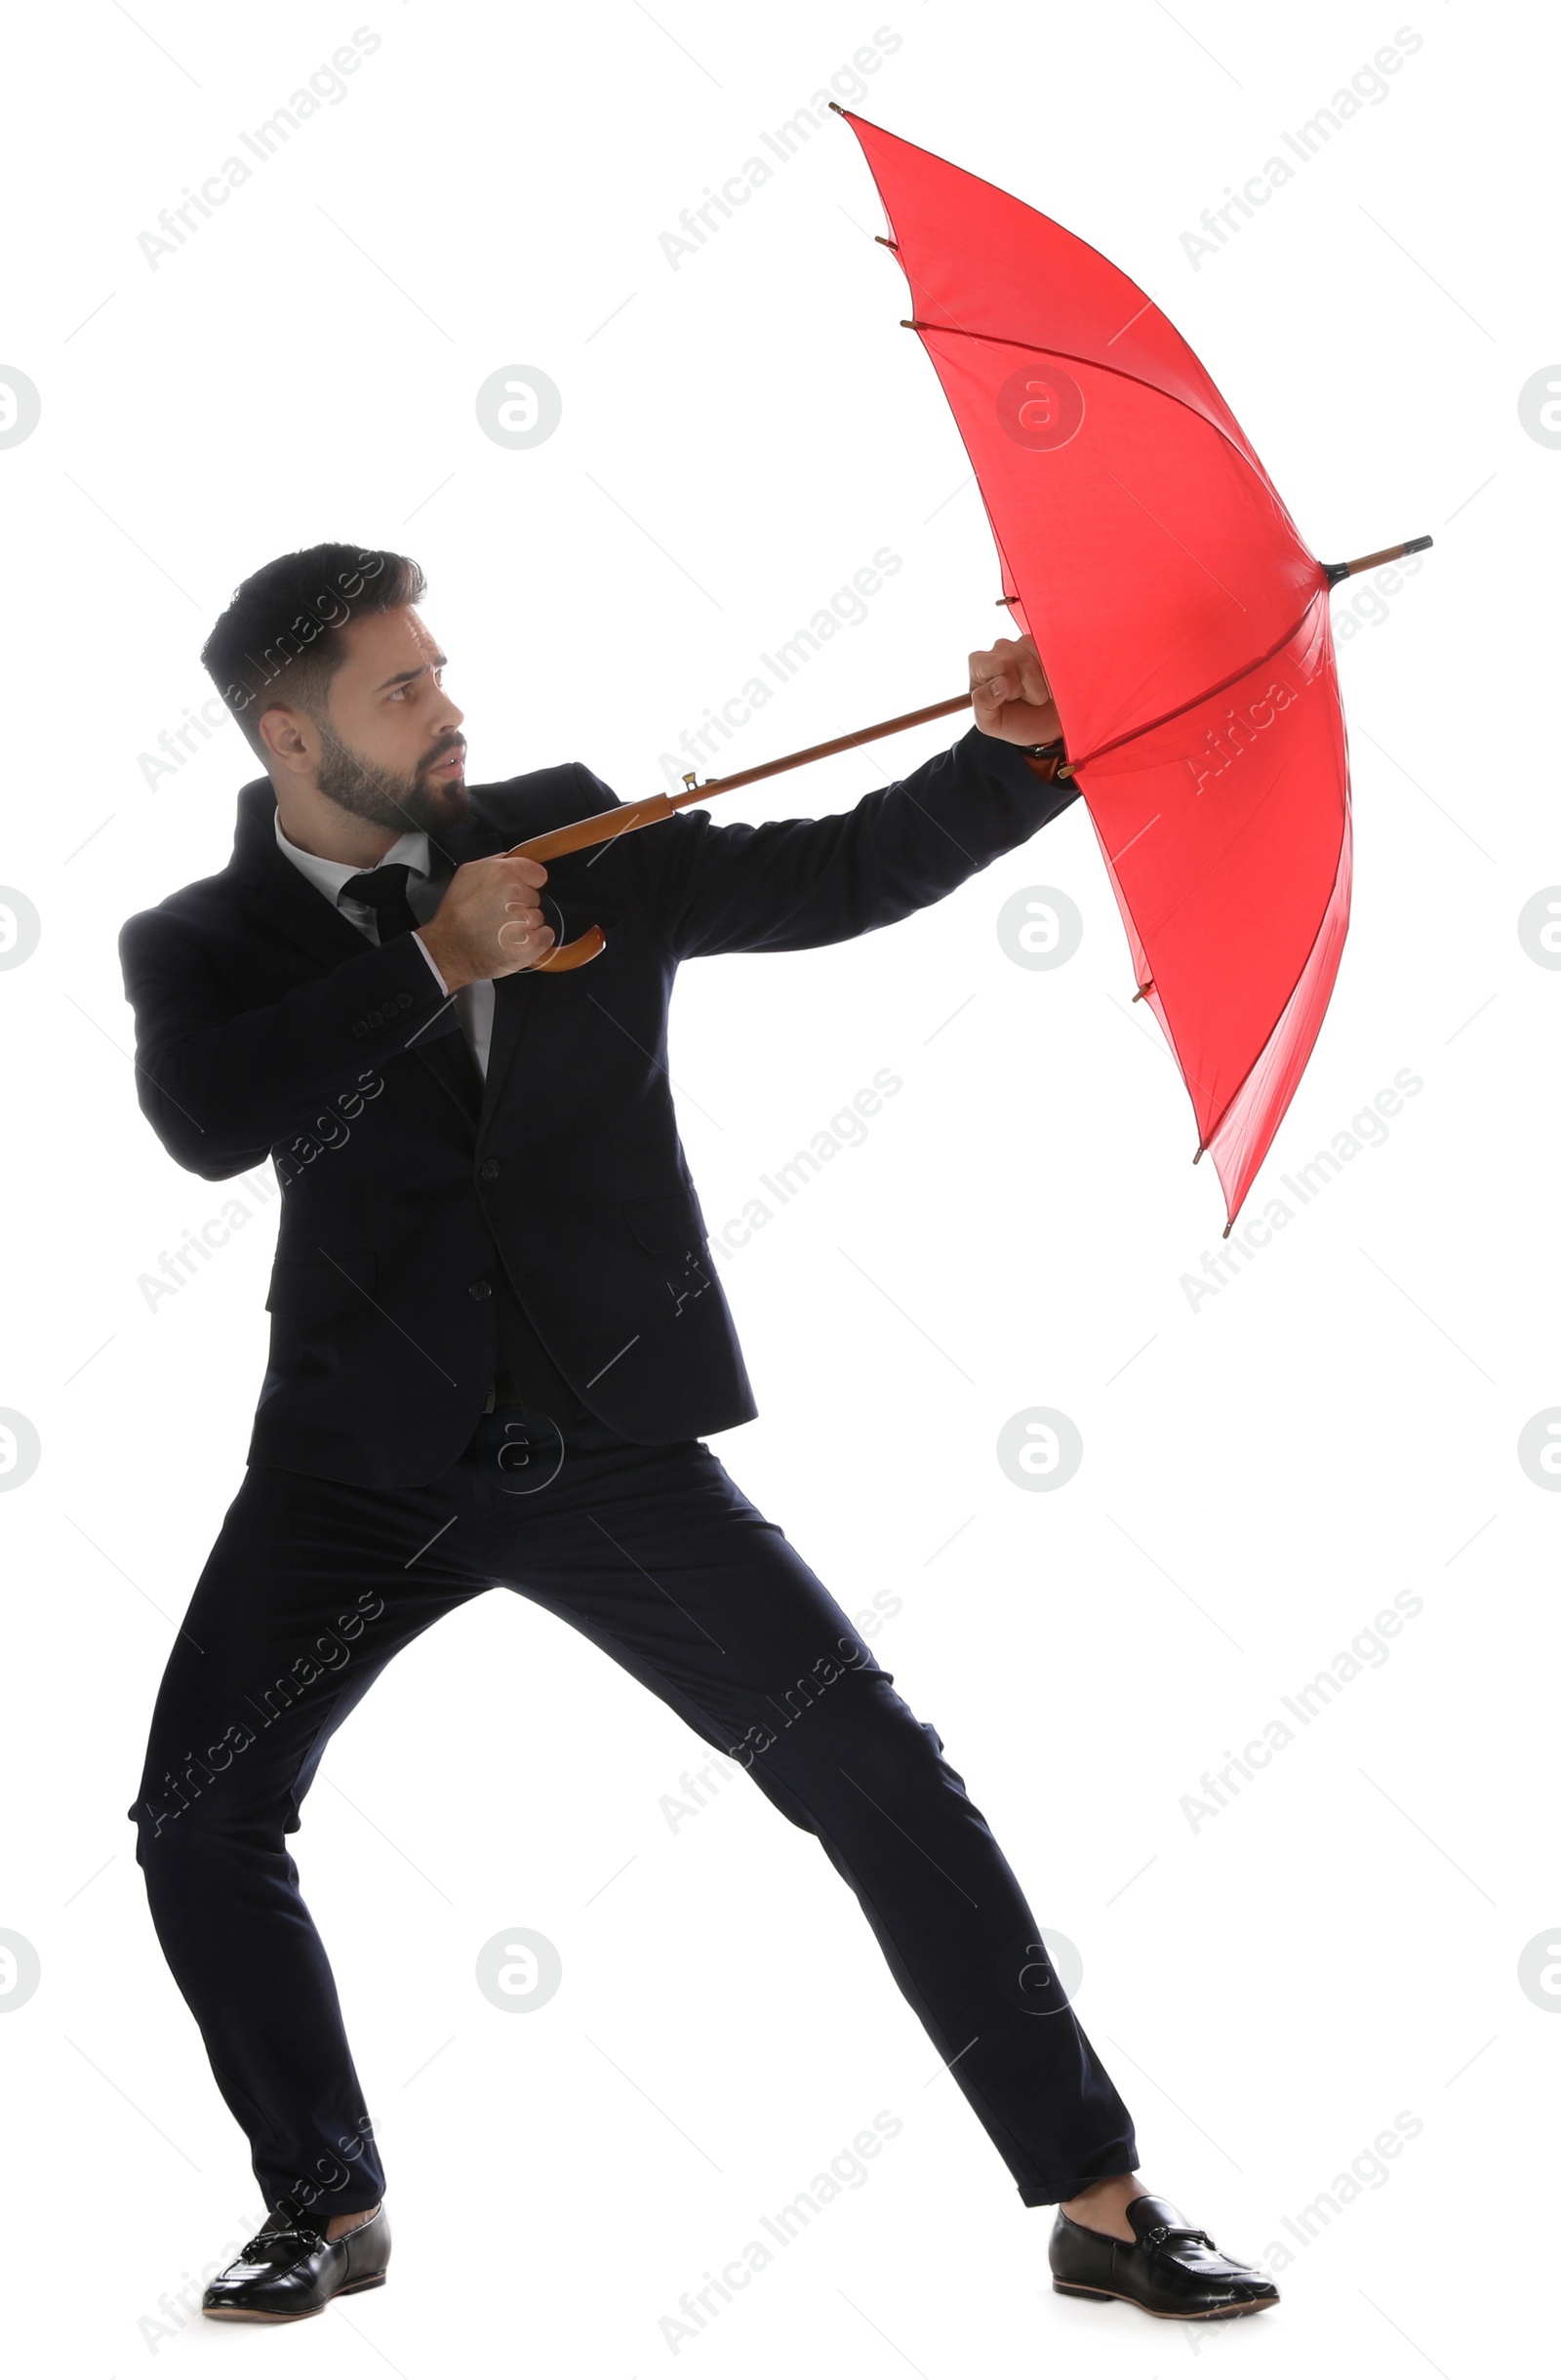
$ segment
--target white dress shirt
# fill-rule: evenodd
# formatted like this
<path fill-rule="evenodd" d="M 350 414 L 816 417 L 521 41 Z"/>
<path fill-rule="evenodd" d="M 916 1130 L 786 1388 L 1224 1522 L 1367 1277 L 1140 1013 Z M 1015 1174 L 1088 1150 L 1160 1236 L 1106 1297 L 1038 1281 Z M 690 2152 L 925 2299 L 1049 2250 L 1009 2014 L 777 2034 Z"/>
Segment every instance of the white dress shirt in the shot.
<path fill-rule="evenodd" d="M 293 844 L 281 828 L 279 810 L 275 820 L 276 842 L 281 852 L 316 889 L 376 946 L 380 940 L 375 910 L 357 899 L 341 899 L 341 887 L 355 875 L 369 871 L 315 856 Z M 458 1019 L 481 1073 L 486 1076 L 493 1023 L 495 992 L 493 979 L 479 979 L 452 994 L 420 933 L 413 936 L 443 992 L 454 998 Z M 375 866 L 406 864 L 409 867 L 407 899 L 420 923 L 426 923 L 438 906 L 443 891 L 431 882 L 428 838 L 422 829 L 403 834 Z"/>

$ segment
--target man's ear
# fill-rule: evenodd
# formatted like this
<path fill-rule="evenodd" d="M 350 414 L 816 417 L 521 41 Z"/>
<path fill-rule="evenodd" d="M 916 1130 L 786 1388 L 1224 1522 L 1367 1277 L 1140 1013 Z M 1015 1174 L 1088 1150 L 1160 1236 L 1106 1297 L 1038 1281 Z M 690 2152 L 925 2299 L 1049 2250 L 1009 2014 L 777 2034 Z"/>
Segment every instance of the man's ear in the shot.
<path fill-rule="evenodd" d="M 294 711 L 274 704 L 260 716 L 258 727 L 269 759 L 291 774 L 305 774 L 313 767 L 307 744 Z"/>

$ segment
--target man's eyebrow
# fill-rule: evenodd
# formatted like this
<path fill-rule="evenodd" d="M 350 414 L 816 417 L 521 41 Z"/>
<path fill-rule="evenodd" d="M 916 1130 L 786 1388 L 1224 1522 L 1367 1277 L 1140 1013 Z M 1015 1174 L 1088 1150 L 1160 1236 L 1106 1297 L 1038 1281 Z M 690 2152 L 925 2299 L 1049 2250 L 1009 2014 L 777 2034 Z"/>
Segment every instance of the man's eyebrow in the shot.
<path fill-rule="evenodd" d="M 414 681 L 432 667 L 442 667 L 448 666 L 447 657 L 441 652 L 434 656 L 432 662 L 423 665 L 420 667 L 401 672 L 387 679 L 373 691 L 380 692 L 386 691 L 396 686 Z"/>

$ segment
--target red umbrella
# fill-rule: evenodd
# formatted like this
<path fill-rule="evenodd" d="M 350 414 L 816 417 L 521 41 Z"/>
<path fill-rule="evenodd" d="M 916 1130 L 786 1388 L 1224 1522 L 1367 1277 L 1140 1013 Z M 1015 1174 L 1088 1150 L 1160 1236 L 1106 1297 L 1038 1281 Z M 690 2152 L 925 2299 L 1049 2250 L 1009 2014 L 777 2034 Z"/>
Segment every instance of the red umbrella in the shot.
<path fill-rule="evenodd" d="M 1181 1072 L 1233 1222 L 1291 1100 L 1317 1035 L 1340 963 L 1350 909 L 1351 833 L 1348 762 L 1328 606 L 1328 587 L 1352 571 L 1431 545 L 1426 537 L 1349 565 L 1323 565 L 1309 551 L 1241 427 L 1187 343 L 1134 282 L 1080 239 L 1005 192 L 842 109 L 868 159 L 912 298 L 913 322 L 953 411 L 992 524 L 1010 611 L 1043 655 L 1072 769 L 1095 827 L 1134 957 L 1140 997 L 1156 1013 Z"/>
<path fill-rule="evenodd" d="M 880 192 L 915 310 L 910 322 L 935 365 L 970 456 L 999 551 L 1005 603 L 1040 651 L 1064 733 L 1058 770 L 1078 779 L 1127 931 L 1139 989 L 1165 1030 L 1226 1197 L 1227 1234 L 1303 1072 L 1334 985 L 1349 916 L 1351 834 L 1347 757 L 1327 595 L 1347 575 L 1430 545 L 1428 536 L 1340 565 L 1311 555 L 1246 436 L 1195 355 L 1141 289 L 1084 242 L 1000 189 L 838 107 L 859 138 Z M 760 767 L 614 809 L 514 847 L 542 860 L 655 823 L 682 805 L 969 705 L 969 693 Z M 596 927 L 543 960 L 540 973 L 580 966 L 604 946 Z"/>

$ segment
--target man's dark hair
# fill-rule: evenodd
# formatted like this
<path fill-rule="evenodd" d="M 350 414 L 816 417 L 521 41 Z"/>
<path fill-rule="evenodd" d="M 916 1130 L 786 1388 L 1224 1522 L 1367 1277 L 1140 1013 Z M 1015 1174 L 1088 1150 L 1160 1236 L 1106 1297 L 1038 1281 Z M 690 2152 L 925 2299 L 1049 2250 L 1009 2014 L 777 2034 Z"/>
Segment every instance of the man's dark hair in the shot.
<path fill-rule="evenodd" d="M 204 645 L 200 658 L 252 748 L 263 762 L 268 757 L 259 730 L 260 716 L 274 702 L 285 702 L 318 723 L 325 715 L 331 679 L 346 658 L 342 630 L 350 619 L 416 604 L 425 592 L 425 578 L 420 566 L 406 555 L 338 544 L 324 544 L 275 558 L 241 584 Z"/>

